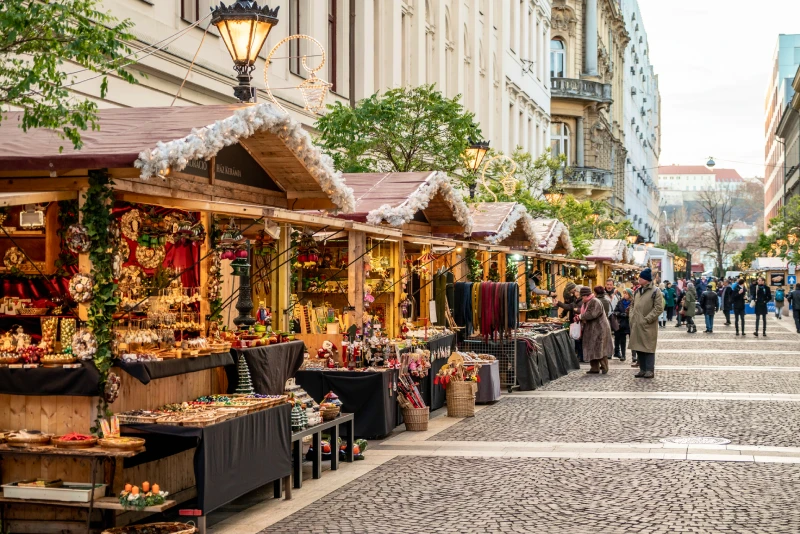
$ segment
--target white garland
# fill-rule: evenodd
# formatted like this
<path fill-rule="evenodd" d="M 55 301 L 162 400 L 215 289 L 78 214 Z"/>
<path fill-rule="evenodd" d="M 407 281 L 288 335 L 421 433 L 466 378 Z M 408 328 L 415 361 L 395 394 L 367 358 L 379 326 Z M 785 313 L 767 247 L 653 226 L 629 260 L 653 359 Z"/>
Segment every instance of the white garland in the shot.
<path fill-rule="evenodd" d="M 559 240 L 563 241 L 568 256 L 574 252 L 574 247 L 570 238 L 568 228 L 561 222 L 554 219 L 539 219 L 535 221 L 544 227 L 545 232 L 549 228 L 549 233 L 541 238 L 538 247 L 541 252 L 548 254 L 554 251 L 558 244 Z"/>
<path fill-rule="evenodd" d="M 491 236 L 486 237 L 484 240 L 493 245 L 501 243 L 510 236 L 516 228 L 519 221 L 522 219 L 523 229 L 531 243 L 538 243 L 539 239 L 533 225 L 533 219 L 527 211 L 524 206 L 520 204 L 516 204 L 509 215 L 505 219 L 501 225 L 497 233 Z"/>
<path fill-rule="evenodd" d="M 341 173 L 335 170 L 332 159 L 320 151 L 313 143 L 309 134 L 286 113 L 266 102 L 235 111 L 232 116 L 205 127 L 192 129 L 192 133 L 183 138 L 167 142 L 158 142 L 156 148 L 143 150 L 134 165 L 141 170 L 141 179 L 148 179 L 159 174 L 164 175 L 170 168 L 180 172 L 192 159 L 207 160 L 214 156 L 223 148 L 237 143 L 261 131 L 266 131 L 280 138 L 309 171 L 332 202 L 346 214 L 355 210 L 355 199 L 352 189 L 347 187 Z"/>
<path fill-rule="evenodd" d="M 453 212 L 454 218 L 464 229 L 464 234 L 468 235 L 472 233 L 473 222 L 469 208 L 463 198 L 453 187 L 446 172 L 438 171 L 434 173 L 403 202 L 395 207 L 385 204 L 370 212 L 367 217 L 367 223 L 378 225 L 385 221 L 391 226 L 399 227 L 411 221 L 416 213 L 427 208 L 431 200 L 437 193 L 441 193 L 445 201 Z"/>

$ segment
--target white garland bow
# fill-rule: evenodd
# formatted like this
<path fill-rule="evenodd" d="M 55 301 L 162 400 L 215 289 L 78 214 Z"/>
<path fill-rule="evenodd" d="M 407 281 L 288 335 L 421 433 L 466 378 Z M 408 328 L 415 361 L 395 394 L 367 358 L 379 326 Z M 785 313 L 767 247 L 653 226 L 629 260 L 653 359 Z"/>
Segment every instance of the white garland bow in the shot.
<path fill-rule="evenodd" d="M 399 227 L 412 220 L 416 213 L 427 208 L 431 200 L 437 193 L 441 193 L 445 201 L 453 212 L 454 218 L 464 229 L 464 234 L 468 235 L 472 233 L 473 222 L 469 208 L 463 198 L 453 187 L 447 173 L 439 171 L 434 173 L 401 204 L 394 207 L 388 204 L 382 205 L 368 214 L 367 223 L 378 225 L 385 221 L 391 226 Z"/>
<path fill-rule="evenodd" d="M 309 134 L 287 114 L 267 102 L 236 110 L 232 116 L 202 128 L 196 128 L 186 137 L 167 142 L 158 142 L 156 148 L 143 150 L 134 164 L 141 171 L 140 178 L 145 179 L 166 173 L 168 169 L 183 170 L 191 159 L 207 160 L 216 155 L 221 149 L 253 136 L 256 132 L 265 131 L 278 136 L 303 163 L 333 203 L 346 214 L 355 210 L 355 199 L 352 189 L 347 187 L 341 173 L 335 170 L 332 159 L 320 151 L 313 143 Z"/>

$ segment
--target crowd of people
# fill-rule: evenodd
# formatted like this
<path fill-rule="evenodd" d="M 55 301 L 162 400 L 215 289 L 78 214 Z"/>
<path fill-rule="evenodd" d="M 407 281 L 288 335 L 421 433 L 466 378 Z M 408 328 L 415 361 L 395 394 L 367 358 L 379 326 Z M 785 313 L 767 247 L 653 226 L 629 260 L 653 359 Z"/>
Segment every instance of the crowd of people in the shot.
<path fill-rule="evenodd" d="M 731 313 L 734 317 L 735 336 L 746 335 L 745 324 L 746 306 L 752 307 L 755 317 L 755 336 L 767 336 L 767 317 L 769 303 L 774 301 L 776 318 L 781 319 L 792 309 L 796 330 L 800 335 L 800 283 L 787 294 L 783 287 L 777 287 L 774 294 L 763 277 L 759 277 L 748 285 L 744 279 L 704 277 L 678 280 L 674 284 L 668 279 L 655 284 L 652 269 L 644 269 L 633 287 L 629 288 L 611 278 L 605 281 L 605 285 L 592 288 L 568 283 L 556 304 L 561 311 L 560 316 L 580 326 L 571 330 L 579 360 L 591 364 L 587 374 L 607 374 L 609 360 L 615 358 L 626 361 L 628 347 L 632 354 L 632 367 L 638 367 L 637 378 L 653 378 L 658 334 L 660 329 L 666 328 L 675 322 L 675 328 L 686 328 L 687 333 L 693 334 L 697 332 L 695 316 L 704 316 L 705 333 L 714 334 L 715 315 L 722 310 L 725 321 L 723 326 L 731 326 Z"/>

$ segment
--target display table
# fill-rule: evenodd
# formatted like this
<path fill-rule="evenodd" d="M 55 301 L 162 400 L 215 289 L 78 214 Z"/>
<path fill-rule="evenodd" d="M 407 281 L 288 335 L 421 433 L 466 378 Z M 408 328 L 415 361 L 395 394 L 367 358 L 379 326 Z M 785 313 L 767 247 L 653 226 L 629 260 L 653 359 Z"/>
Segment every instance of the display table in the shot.
<path fill-rule="evenodd" d="M 329 431 L 331 447 L 331 470 L 337 470 L 339 462 L 338 440 L 341 425 L 346 425 L 346 446 L 345 457 L 347 462 L 353 462 L 354 456 L 353 452 L 354 438 L 354 414 L 342 413 L 332 421 L 325 421 L 318 425 L 296 432 L 292 433 L 293 459 L 293 486 L 299 490 L 302 486 L 302 465 L 303 461 L 302 448 L 302 439 L 308 436 L 312 436 L 312 446 L 314 453 L 312 457 L 312 478 L 317 479 L 321 478 L 322 466 L 321 436 L 323 431 Z M 280 496 L 276 490 L 276 497 Z"/>
<path fill-rule="evenodd" d="M 319 403 L 330 390 L 337 394 L 342 404 L 342 412 L 355 414 L 355 437 L 369 439 L 388 435 L 398 424 L 397 414 L 398 406 L 396 394 L 398 375 L 398 370 L 390 369 L 385 371 L 376 371 L 362 372 L 358 371 L 314 370 L 298 371 L 295 376 L 295 381 Z"/>
<path fill-rule="evenodd" d="M 528 350 L 528 340 L 524 338 L 517 338 L 517 378 L 521 391 L 530 391 L 542 386 L 550 381 L 565 375 L 571 370 L 580 368 L 573 341 L 569 336 L 568 330 L 563 329 L 545 334 L 534 336 L 534 340 L 540 345 L 541 351 Z"/>
<path fill-rule="evenodd" d="M 39 396 L 93 396 L 98 395 L 100 374 L 92 361 L 83 361 L 80 368 L 46 367 L 40 367 L 32 369 L 0 367 L 0 394 Z"/>
<path fill-rule="evenodd" d="M 479 379 L 476 396 L 476 403 L 480 404 L 494 402 L 500 400 L 501 396 L 501 389 L 499 367 L 499 362 L 495 361 L 489 363 L 485 363 L 480 366 L 478 374 Z M 437 386 L 440 390 L 444 391 L 444 388 Z"/>
<path fill-rule="evenodd" d="M 219 367 L 232 366 L 234 362 L 230 353 L 224 352 L 190 358 L 180 358 L 158 361 L 132 362 L 116 361 L 115 365 L 137 379 L 143 384 L 148 384 L 151 380 L 173 376 Z"/>
<path fill-rule="evenodd" d="M 149 440 L 148 435 L 170 436 L 170 442 L 185 441 L 197 447 L 194 458 L 194 469 L 197 491 L 198 509 L 205 515 L 249 492 L 276 480 L 290 476 L 292 466 L 291 455 L 290 404 L 284 404 L 202 428 L 152 424 L 126 425 L 122 427 L 122 435 L 137 435 Z M 148 453 L 159 453 L 148 442 Z M 169 456 L 172 451 L 164 451 L 163 457 Z M 144 460 L 149 461 L 156 459 L 151 457 Z"/>
<path fill-rule="evenodd" d="M 242 349 L 231 349 L 233 361 L 226 369 L 228 380 L 228 393 L 234 393 L 238 383 L 238 369 L 236 363 L 242 354 L 249 368 L 255 393 L 266 395 L 278 395 L 283 394 L 287 380 L 294 376 L 302 364 L 304 352 L 304 344 L 301 340 L 271 345 Z"/>
<path fill-rule="evenodd" d="M 418 381 L 418 386 L 424 402 L 432 411 L 442 408 L 445 404 L 445 400 L 446 394 L 444 388 L 433 385 L 434 378 L 441 368 L 446 362 L 451 352 L 455 350 L 456 334 L 450 334 L 427 342 L 425 346 L 431 353 L 431 366 L 428 376 Z M 446 353 L 448 355 L 434 359 L 437 354 L 441 356 Z"/>

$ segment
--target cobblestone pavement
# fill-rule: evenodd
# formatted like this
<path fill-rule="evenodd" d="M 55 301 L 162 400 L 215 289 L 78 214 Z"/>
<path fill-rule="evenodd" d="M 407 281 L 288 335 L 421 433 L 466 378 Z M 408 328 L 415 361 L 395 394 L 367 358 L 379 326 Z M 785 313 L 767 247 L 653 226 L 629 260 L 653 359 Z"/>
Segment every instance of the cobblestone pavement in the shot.
<path fill-rule="evenodd" d="M 539 391 L 616 391 L 649 392 L 702 392 L 800 394 L 800 373 L 768 371 L 727 371 L 705 370 L 658 370 L 659 361 L 656 356 L 656 379 L 637 379 L 633 376 L 637 370 L 630 367 L 626 370 L 615 366 L 607 375 L 588 375 L 582 370 L 573 372 L 540 388 Z"/>
<path fill-rule="evenodd" d="M 621 533 L 636 532 L 659 533 L 690 532 L 713 533 L 795 533 L 800 531 L 800 515 L 795 488 L 800 466 L 636 460 L 398 457 L 261 532 L 266 533 L 409 533 L 432 532 L 455 533 Z"/>
<path fill-rule="evenodd" d="M 800 413 L 794 403 L 782 402 L 644 399 L 559 399 L 523 397 L 506 397 L 498 403 L 478 412 L 474 418 L 467 419 L 433 436 L 429 441 L 477 441 L 562 442 L 653 443 L 662 438 L 680 436 L 710 436 L 727 438 L 734 444 L 791 447 L 800 447 Z"/>
<path fill-rule="evenodd" d="M 797 355 L 789 354 L 773 354 L 757 352 L 722 353 L 716 354 L 694 354 L 687 352 L 674 352 L 660 352 L 657 356 L 658 365 L 687 366 L 752 366 L 775 367 L 793 367 L 800 368 L 800 351 Z M 629 367 L 632 360 L 629 352 L 625 362 L 614 359 L 611 363 L 616 366 Z"/>

